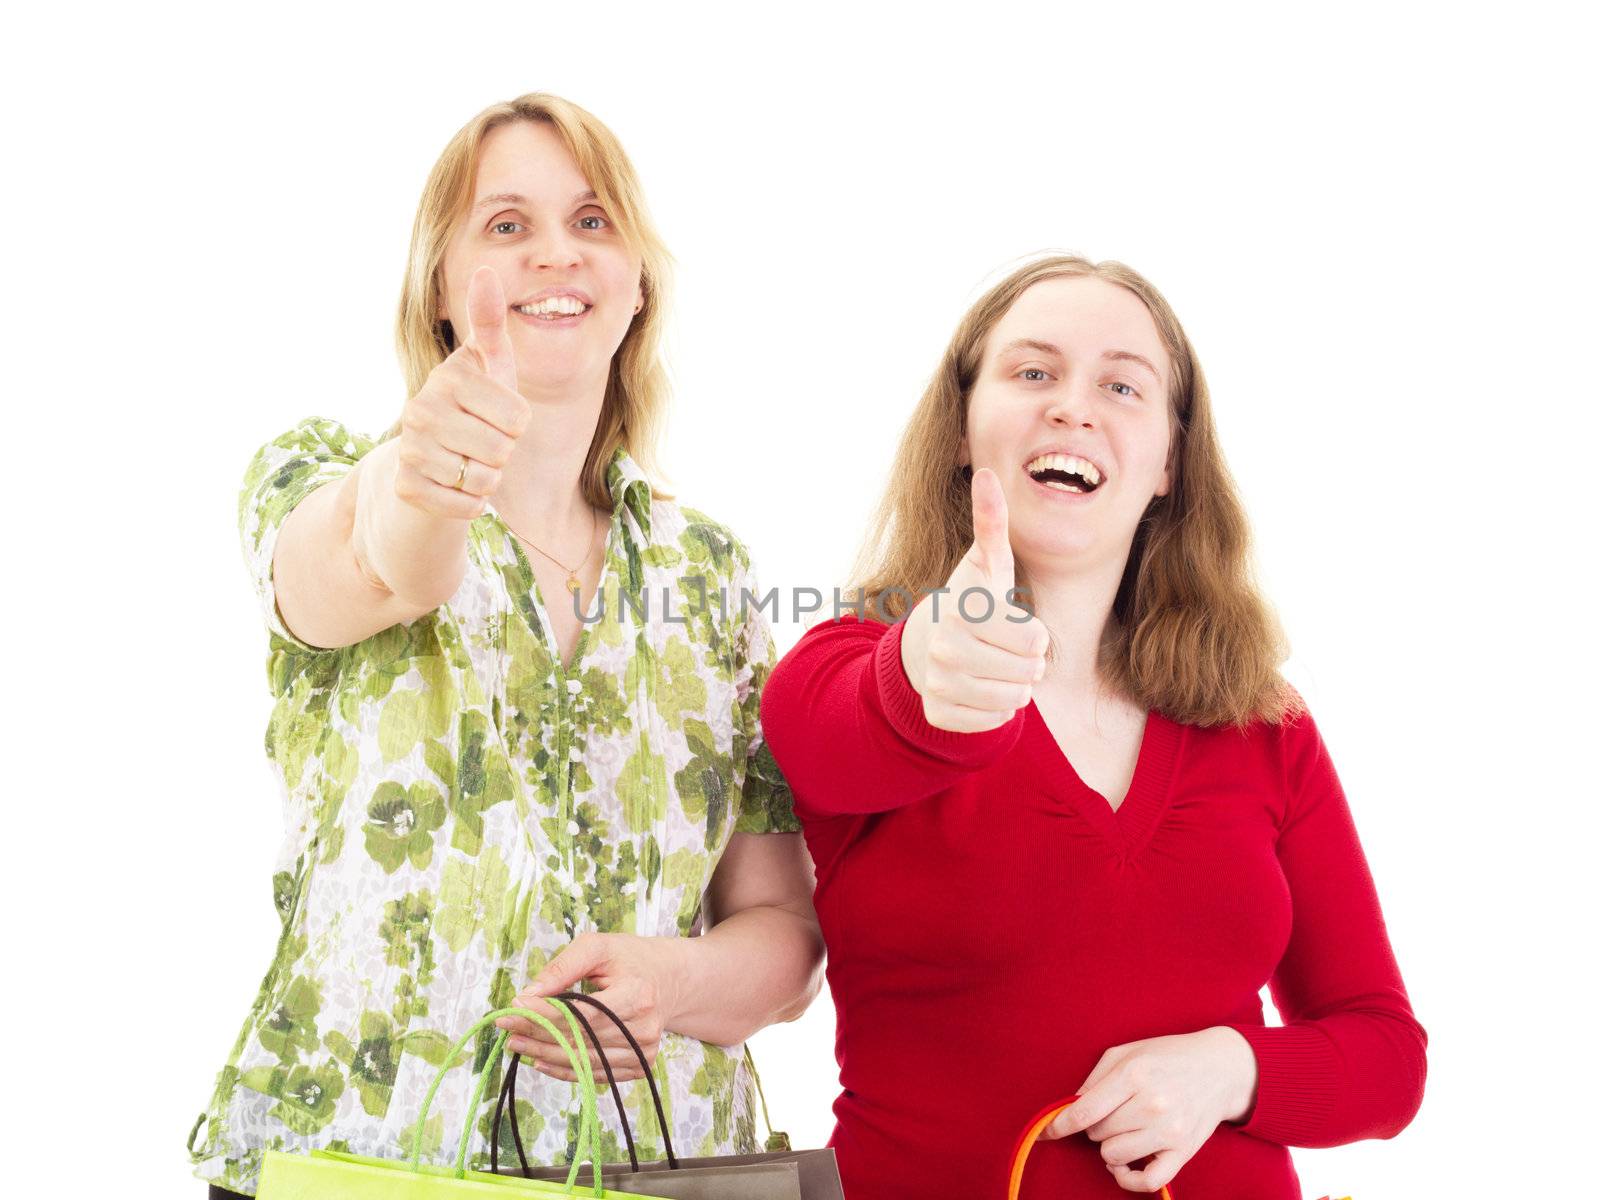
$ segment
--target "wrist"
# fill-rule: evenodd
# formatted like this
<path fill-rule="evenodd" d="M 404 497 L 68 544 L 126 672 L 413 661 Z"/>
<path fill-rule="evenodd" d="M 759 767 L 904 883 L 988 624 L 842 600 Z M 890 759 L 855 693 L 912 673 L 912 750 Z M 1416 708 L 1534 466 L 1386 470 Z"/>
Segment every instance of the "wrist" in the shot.
<path fill-rule="evenodd" d="M 923 669 L 925 660 L 928 625 L 925 610 L 927 603 L 925 599 L 915 605 L 905 618 L 899 644 L 900 662 L 907 679 L 918 695 L 922 695 L 925 679 Z"/>
<path fill-rule="evenodd" d="M 1223 1120 L 1230 1123 L 1239 1124 L 1246 1122 L 1254 1110 L 1259 1072 L 1253 1048 L 1245 1037 L 1230 1026 L 1216 1026 L 1212 1031 L 1228 1057 L 1229 1068 L 1226 1074 L 1231 1083 L 1227 1096 Z"/>
<path fill-rule="evenodd" d="M 677 1030 L 688 1007 L 689 997 L 697 963 L 704 949 L 700 937 L 648 937 L 645 941 L 656 960 L 655 976 L 658 1008 L 663 1030 Z"/>
<path fill-rule="evenodd" d="M 382 470 L 393 442 L 382 444 L 358 460 L 344 480 L 345 494 L 341 498 L 347 506 L 350 546 L 358 567 L 369 584 L 393 592 L 382 575 L 375 560 L 379 540 L 378 503 L 383 490 Z M 392 476 L 388 485 L 392 491 Z"/>

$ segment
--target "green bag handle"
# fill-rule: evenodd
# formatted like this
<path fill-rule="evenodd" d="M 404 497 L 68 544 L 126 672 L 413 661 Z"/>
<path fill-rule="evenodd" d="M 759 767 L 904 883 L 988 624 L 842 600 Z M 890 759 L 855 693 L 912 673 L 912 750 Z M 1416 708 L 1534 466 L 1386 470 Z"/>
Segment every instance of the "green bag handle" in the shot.
<path fill-rule="evenodd" d="M 774 1131 L 760 1078 L 748 1040 L 744 1044 L 744 1056 L 746 1064 L 752 1076 L 760 1102 L 764 1123 L 769 1131 L 765 1146 L 766 1152 L 788 1152 L 793 1149 L 788 1132 Z"/>
<path fill-rule="evenodd" d="M 622 1096 L 609 1057 L 587 1018 L 577 1005 L 590 1006 L 609 1019 L 625 1039 L 636 1057 L 650 1090 L 652 1103 L 660 1124 L 667 1162 L 673 1170 L 678 1166 L 671 1141 L 669 1126 L 651 1065 L 633 1034 L 616 1013 L 595 997 L 581 992 L 567 991 L 550 998 L 554 1001 L 564 1001 L 571 1006 L 571 1013 L 593 1045 L 616 1104 L 618 1119 L 625 1141 L 631 1170 L 636 1173 L 639 1169 L 636 1145 Z M 513 1115 L 510 1125 L 513 1143 L 524 1177 L 533 1178 L 514 1117 L 515 1103 L 515 1084 L 521 1056 L 514 1053 L 504 1078 L 491 1127 L 491 1173 L 499 1174 L 498 1137 L 500 1120 L 508 1105 Z"/>
<path fill-rule="evenodd" d="M 420 1174 L 423 1130 L 428 1113 L 445 1075 L 466 1045 L 484 1029 L 503 1017 L 514 1016 L 532 1021 L 549 1033 L 566 1053 L 578 1080 L 581 1102 L 581 1124 L 565 1186 L 570 1192 L 575 1186 L 578 1173 L 585 1158 L 590 1159 L 593 1196 L 604 1196 L 599 1163 L 595 1085 L 587 1053 L 578 1054 L 573 1045 L 585 1045 L 578 1024 L 569 1008 L 559 1001 L 546 1000 L 563 1014 L 574 1039 L 570 1043 L 548 1019 L 527 1009 L 508 1007 L 490 1012 L 474 1023 L 448 1051 L 423 1102 L 413 1139 L 409 1168 Z M 498 1034 L 484 1068 L 479 1072 L 459 1143 L 454 1169 L 454 1179 L 465 1179 L 465 1161 L 473 1129 L 473 1119 L 481 1105 L 489 1075 L 489 1065 L 500 1057 L 511 1031 L 501 1029 Z"/>

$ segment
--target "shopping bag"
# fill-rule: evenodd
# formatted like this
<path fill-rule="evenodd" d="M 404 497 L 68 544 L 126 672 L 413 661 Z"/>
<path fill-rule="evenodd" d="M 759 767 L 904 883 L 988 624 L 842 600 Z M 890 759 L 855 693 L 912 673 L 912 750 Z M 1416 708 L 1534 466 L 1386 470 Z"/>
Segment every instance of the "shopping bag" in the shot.
<path fill-rule="evenodd" d="M 590 1162 L 591 1185 L 585 1189 L 576 1182 L 580 1167 L 599 1143 L 595 1088 L 579 1026 L 567 1005 L 556 1004 L 570 1027 L 570 1041 L 548 1019 L 523 1008 L 505 1008 L 489 1013 L 474 1024 L 448 1052 L 424 1100 L 408 1161 L 403 1162 L 327 1150 L 298 1154 L 266 1150 L 257 1194 L 260 1200 L 437 1200 L 472 1196 L 505 1199 L 605 1194 L 600 1164 Z M 575 1155 L 571 1164 L 544 1181 L 472 1171 L 465 1166 L 475 1113 L 481 1104 L 491 1067 L 502 1054 L 509 1031 L 500 1030 L 483 1070 L 479 1071 L 453 1167 L 421 1163 L 422 1137 L 427 1114 L 449 1067 L 473 1038 L 506 1015 L 534 1021 L 552 1035 L 567 1054 L 578 1080 L 581 1108 Z"/>
<path fill-rule="evenodd" d="M 580 1017 L 597 1052 L 614 1096 L 630 1162 L 600 1167 L 608 1191 L 634 1195 L 650 1194 L 676 1200 L 845 1200 L 833 1149 L 777 1151 L 728 1156 L 678 1158 L 671 1144 L 669 1126 L 649 1062 L 630 1030 L 606 1005 L 585 993 L 567 992 L 553 998 L 576 1008 L 587 1005 L 612 1022 L 622 1034 L 642 1068 L 663 1137 L 665 1160 L 640 1163 L 610 1064 L 587 1022 Z M 493 1129 L 498 1132 L 500 1109 L 514 1110 L 516 1074 L 520 1058 L 515 1055 L 505 1077 Z M 559 1179 L 562 1168 L 530 1168 L 519 1142 L 517 1148 L 523 1178 L 530 1182 Z M 498 1152 L 490 1159 L 498 1171 Z"/>

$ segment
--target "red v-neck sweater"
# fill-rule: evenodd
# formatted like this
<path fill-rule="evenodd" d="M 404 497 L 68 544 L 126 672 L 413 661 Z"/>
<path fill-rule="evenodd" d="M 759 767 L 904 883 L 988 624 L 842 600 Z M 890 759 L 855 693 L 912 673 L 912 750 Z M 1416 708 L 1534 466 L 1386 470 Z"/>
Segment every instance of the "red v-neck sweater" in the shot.
<path fill-rule="evenodd" d="M 826 939 L 841 1085 L 833 1139 L 849 1200 L 1004 1197 L 1011 1148 L 1031 1115 L 1077 1090 L 1110 1046 L 1227 1025 L 1247 1038 L 1259 1065 L 1257 1100 L 1246 1122 L 1222 1124 L 1170 1184 L 1175 1200 L 1301 1200 L 1287 1145 L 1317 1147 L 1396 1135 L 1416 1114 L 1424 1087 L 1426 1032 L 1413 1016 L 1350 811 L 1324 744 L 1308 713 L 1279 726 L 1258 721 L 1244 731 L 1181 725 L 1150 712 L 1129 794 L 1116 811 L 1078 778 L 1032 703 L 997 730 L 963 735 L 930 727 L 899 659 L 902 627 L 846 617 L 814 626 L 773 671 L 762 694 L 762 729 L 791 787 L 817 871 L 816 906 Z M 1024 1198 L 1124 1197 L 1091 1140 L 1082 1135 L 1037 1146 L 1024 1177 Z M 1286 1025 L 1266 1027 L 1259 993 L 1266 984 Z"/>

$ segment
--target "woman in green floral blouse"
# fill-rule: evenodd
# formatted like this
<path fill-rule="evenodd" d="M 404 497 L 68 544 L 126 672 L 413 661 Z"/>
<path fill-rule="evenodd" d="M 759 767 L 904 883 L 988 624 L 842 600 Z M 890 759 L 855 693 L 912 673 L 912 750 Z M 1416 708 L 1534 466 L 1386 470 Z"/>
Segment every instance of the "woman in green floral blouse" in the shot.
<path fill-rule="evenodd" d="M 586 983 L 626 1018 L 649 1054 L 679 1149 L 718 1155 L 755 1150 L 751 1076 L 740 1043 L 765 1024 L 797 1018 L 820 987 L 822 945 L 810 899 L 811 874 L 786 787 L 760 734 L 759 695 L 775 654 L 746 552 L 725 526 L 655 490 L 648 475 L 666 392 L 658 356 L 669 258 L 647 217 L 633 169 L 612 134 L 586 111 L 539 93 L 485 110 L 453 139 L 430 175 L 416 221 L 397 334 L 411 394 L 395 427 L 377 441 L 313 417 L 257 452 L 238 504 L 241 538 L 270 631 L 269 678 L 275 702 L 265 742 L 284 789 L 288 833 L 272 885 L 283 928 L 268 973 L 190 1143 L 195 1171 L 218 1195 L 254 1193 L 262 1150 L 323 1147 L 400 1158 L 446 1046 L 484 1011 Z M 531 1158 L 562 1163 L 572 1147 L 570 1072 L 552 1042 L 524 1026 L 511 1045 L 535 1060 L 514 1114 Z M 486 1136 L 490 1110 L 466 1113 L 468 1063 L 447 1078 L 422 1136 L 432 1160 L 470 1117 Z M 658 1154 L 659 1134 L 643 1084 L 620 1084 L 644 1157 Z M 607 1115 L 607 1153 L 619 1157 L 614 1116 Z M 622 1081 L 640 1074 L 612 1055 Z"/>

